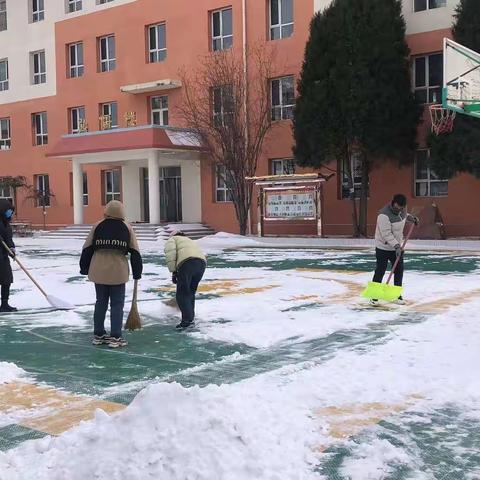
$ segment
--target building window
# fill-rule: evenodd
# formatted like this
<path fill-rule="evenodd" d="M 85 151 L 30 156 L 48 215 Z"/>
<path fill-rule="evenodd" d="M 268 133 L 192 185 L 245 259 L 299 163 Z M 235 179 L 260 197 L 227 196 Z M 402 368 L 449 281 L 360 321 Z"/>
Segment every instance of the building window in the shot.
<path fill-rule="evenodd" d="M 443 7 L 447 6 L 446 5 L 446 0 L 413 0 L 414 6 L 414 12 L 416 12 L 428 10 Z"/>
<path fill-rule="evenodd" d="M 77 43 L 71 44 L 68 46 L 69 56 L 69 75 L 71 78 L 83 76 L 84 72 L 84 66 L 83 45 L 82 41 Z"/>
<path fill-rule="evenodd" d="M 351 154 L 350 165 L 347 164 L 348 160 L 343 159 L 341 163 L 341 199 L 351 199 L 351 183 L 353 180 L 354 197 L 359 199 L 361 195 L 362 179 L 362 158 L 360 152 L 355 152 Z M 352 178 L 349 177 L 351 173 Z"/>
<path fill-rule="evenodd" d="M 7 179 L 3 178 L 0 178 L 0 199 L 11 201 L 9 202 L 14 205 L 12 187 L 8 185 L 4 185 L 3 182 Z"/>
<path fill-rule="evenodd" d="M 30 53 L 31 59 L 32 83 L 35 85 L 46 83 L 46 68 L 45 51 L 40 51 L 36 52 Z"/>
<path fill-rule="evenodd" d="M 43 21 L 45 17 L 44 0 L 30 0 L 31 14 L 31 22 L 35 23 L 36 22 Z"/>
<path fill-rule="evenodd" d="M 431 197 L 448 196 L 448 180 L 442 179 L 437 175 L 435 173 L 429 166 L 430 151 L 427 149 L 422 150 L 418 150 L 416 155 L 415 166 L 415 196 L 420 197 Z"/>
<path fill-rule="evenodd" d="M 50 207 L 50 200 L 51 194 L 49 186 L 49 174 L 41 174 L 39 175 L 35 175 L 35 186 L 37 193 L 35 201 L 37 207 Z"/>
<path fill-rule="evenodd" d="M 0 118 L 0 150 L 9 150 L 11 147 L 11 135 L 10 122 L 10 118 Z"/>
<path fill-rule="evenodd" d="M 114 1 L 112 0 L 97 0 L 97 4 L 99 5 L 108 3 Z"/>
<path fill-rule="evenodd" d="M 87 173 L 85 172 L 83 172 L 83 204 L 84 206 L 88 206 L 88 180 Z"/>
<path fill-rule="evenodd" d="M 423 104 L 432 103 L 442 103 L 443 69 L 443 54 L 440 53 L 428 55 L 413 58 L 413 80 L 416 98 Z"/>
<path fill-rule="evenodd" d="M 271 175 L 286 175 L 295 174 L 295 163 L 293 159 L 275 159 L 271 161 Z"/>
<path fill-rule="evenodd" d="M 232 8 L 225 8 L 227 9 L 218 10 L 211 13 L 211 19 L 212 45 L 211 47 L 213 51 L 223 50 L 232 47 L 233 43 L 232 11 Z"/>
<path fill-rule="evenodd" d="M 33 134 L 34 146 L 48 145 L 48 135 L 47 112 L 36 113 L 32 114 L 32 120 Z"/>
<path fill-rule="evenodd" d="M 165 60 L 167 55 L 166 42 L 166 26 L 165 22 L 160 24 L 154 25 L 148 27 L 149 56 L 149 62 L 152 63 L 160 62 Z"/>
<path fill-rule="evenodd" d="M 168 116 L 168 96 L 156 96 L 151 98 L 151 124 L 156 125 L 167 126 L 169 121 Z"/>
<path fill-rule="evenodd" d="M 7 29 L 7 13 L 6 0 L 0 0 L 0 31 L 8 30 Z"/>
<path fill-rule="evenodd" d="M 77 134 L 85 131 L 84 125 L 85 123 L 85 106 L 79 107 L 74 107 L 70 109 L 70 134 Z"/>
<path fill-rule="evenodd" d="M 293 35 L 294 28 L 293 5 L 293 0 L 269 0 L 270 6 L 269 10 L 270 16 L 270 39 L 273 40 L 287 38 Z"/>
<path fill-rule="evenodd" d="M 271 90 L 272 120 L 274 121 L 292 119 L 293 117 L 293 110 L 295 102 L 294 85 L 294 76 L 286 76 L 271 81 Z"/>
<path fill-rule="evenodd" d="M 231 189 L 227 187 L 227 168 L 223 165 L 216 165 L 216 202 L 232 202 L 232 196 Z M 233 175 L 233 172 L 230 174 Z"/>
<path fill-rule="evenodd" d="M 0 91 L 5 91 L 9 89 L 9 79 L 8 60 L 6 59 L 4 60 L 0 60 Z"/>
<path fill-rule="evenodd" d="M 121 200 L 121 178 L 119 170 L 108 170 L 104 172 L 104 182 L 105 200 L 104 198 L 106 204 L 113 200 Z"/>
<path fill-rule="evenodd" d="M 83 7 L 82 4 L 82 0 L 67 0 L 66 12 L 69 13 L 78 12 L 76 11 L 81 11 Z"/>
<path fill-rule="evenodd" d="M 100 114 L 102 119 L 101 124 L 106 128 L 101 128 L 101 130 L 104 130 L 112 128 L 118 128 L 118 111 L 117 102 L 110 102 L 106 103 L 100 105 Z"/>
<path fill-rule="evenodd" d="M 99 38 L 100 72 L 105 72 L 115 70 L 116 66 L 115 35 L 110 35 Z"/>
<path fill-rule="evenodd" d="M 233 117 L 233 90 L 232 86 L 228 85 L 227 86 L 217 87 L 212 89 L 212 101 L 213 121 L 214 127 L 225 127 L 232 123 Z"/>

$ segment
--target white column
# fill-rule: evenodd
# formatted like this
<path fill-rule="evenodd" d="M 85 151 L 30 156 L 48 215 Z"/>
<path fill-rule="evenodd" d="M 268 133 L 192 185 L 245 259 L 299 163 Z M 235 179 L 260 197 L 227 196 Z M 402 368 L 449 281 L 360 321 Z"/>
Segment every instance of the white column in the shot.
<path fill-rule="evenodd" d="M 74 225 L 83 224 L 83 175 L 82 166 L 77 159 L 72 159 L 73 189 L 73 199 L 74 221 Z"/>
<path fill-rule="evenodd" d="M 150 152 L 148 159 L 148 173 L 149 195 L 149 210 L 150 224 L 160 224 L 160 189 L 159 166 L 158 158 L 156 152 Z"/>
<path fill-rule="evenodd" d="M 196 160 L 182 160 L 181 167 L 182 204 L 182 221 L 185 223 L 200 223 L 202 218 L 201 187 L 201 178 L 200 161 Z"/>
<path fill-rule="evenodd" d="M 127 165 L 122 167 L 122 187 L 123 197 L 126 215 L 126 220 L 130 222 L 136 222 L 141 221 L 141 199 L 140 176 L 140 171 L 138 165 L 132 164 L 134 165 Z"/>

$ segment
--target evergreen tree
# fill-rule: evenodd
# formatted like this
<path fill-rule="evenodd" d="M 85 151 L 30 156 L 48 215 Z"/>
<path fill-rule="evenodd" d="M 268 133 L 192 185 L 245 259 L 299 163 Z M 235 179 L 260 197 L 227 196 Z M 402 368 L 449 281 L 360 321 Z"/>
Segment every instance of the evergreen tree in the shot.
<path fill-rule="evenodd" d="M 471 117 L 461 114 L 457 114 L 453 132 L 437 136 L 433 134 L 429 135 L 427 142 L 430 149 L 430 165 L 437 175 L 443 178 L 451 178 L 460 172 L 470 173 L 480 177 L 480 119 Z M 455 22 L 452 30 L 455 41 L 475 51 L 480 52 L 480 0 L 461 0 L 456 9 L 455 16 Z"/>
<path fill-rule="evenodd" d="M 362 165 L 362 183 L 359 213 L 353 186 L 353 172 L 347 171 L 350 182 L 354 234 L 366 236 L 366 219 L 369 173 L 375 165 L 394 158 L 404 161 L 412 159 L 415 148 L 416 129 L 420 118 L 420 110 L 411 90 L 409 66 L 408 62 L 409 50 L 405 40 L 405 23 L 401 13 L 401 2 L 397 0 L 334 0 L 330 6 L 313 18 L 300 81 L 294 121 L 295 149 L 296 160 L 300 165 L 320 168 L 333 161 L 343 161 L 350 169 L 352 152 L 359 153 Z"/>

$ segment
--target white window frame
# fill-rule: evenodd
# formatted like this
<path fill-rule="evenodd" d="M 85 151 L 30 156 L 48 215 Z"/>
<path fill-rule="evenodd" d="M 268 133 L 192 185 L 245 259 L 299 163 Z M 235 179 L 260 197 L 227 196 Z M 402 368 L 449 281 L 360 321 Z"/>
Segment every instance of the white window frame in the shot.
<path fill-rule="evenodd" d="M 446 7 L 447 0 L 425 0 L 426 6 L 424 9 L 418 9 L 418 11 L 415 7 L 416 0 L 412 0 L 412 9 L 414 13 L 422 12 L 432 10 L 439 8 L 443 8 Z M 443 1 L 444 5 L 434 6 L 430 6 L 430 3 L 436 2 L 437 1 Z"/>
<path fill-rule="evenodd" d="M 8 29 L 7 10 L 7 0 L 0 0 L 0 33 L 1 31 L 5 31 Z"/>
<path fill-rule="evenodd" d="M 233 46 L 233 10 L 231 6 L 226 8 L 215 10 L 211 12 L 211 51 L 218 51 L 225 50 Z M 230 11 L 231 25 L 231 34 L 226 35 L 224 34 L 223 13 L 229 11 Z M 214 35 L 214 19 L 217 14 L 219 17 L 219 21 L 220 31 L 218 35 Z"/>
<path fill-rule="evenodd" d="M 295 104 L 295 77 L 292 75 L 288 75 L 286 76 L 280 77 L 270 80 L 271 116 L 272 121 L 290 120 L 293 119 L 293 111 Z M 293 98 L 292 103 L 283 104 L 283 93 L 286 86 L 287 81 L 292 83 L 293 94 Z M 279 100 L 279 104 L 274 104 L 274 94 L 273 96 L 274 84 L 278 81 Z"/>
<path fill-rule="evenodd" d="M 149 54 L 148 59 L 149 63 L 158 63 L 166 60 L 167 56 L 167 50 L 166 27 L 166 22 L 161 22 L 156 24 L 148 26 L 148 36 L 147 34 L 148 50 Z M 159 42 L 160 37 L 159 32 L 160 27 L 164 29 L 165 45 L 160 47 Z M 151 42 L 151 32 L 154 31 L 155 46 L 152 49 Z"/>
<path fill-rule="evenodd" d="M 88 206 L 89 202 L 88 185 L 88 179 L 87 172 L 83 171 L 85 172 L 82 172 L 82 176 L 83 190 L 82 189 L 83 195 L 83 206 Z"/>
<path fill-rule="evenodd" d="M 219 164 L 215 166 L 215 203 L 232 203 L 231 190 L 227 185 L 226 176 L 226 169 L 225 165 Z"/>
<path fill-rule="evenodd" d="M 46 83 L 47 79 L 46 74 L 46 59 L 45 50 L 39 50 L 41 51 L 31 52 L 30 56 L 31 60 L 32 82 L 33 85 L 38 85 Z M 38 71 L 35 70 L 35 66 L 36 62 L 38 65 Z M 43 64 L 44 70 L 42 70 L 42 57 L 43 59 Z"/>
<path fill-rule="evenodd" d="M 361 152 L 352 152 L 350 156 L 350 171 L 352 172 L 353 180 L 354 195 L 357 199 L 361 197 L 362 177 L 362 171 Z M 341 190 L 340 194 L 340 198 L 344 200 L 351 198 L 350 185 L 350 180 L 348 177 L 349 172 L 345 167 L 345 158 L 343 158 L 340 164 L 341 176 L 341 184 L 340 186 Z"/>
<path fill-rule="evenodd" d="M 70 116 L 70 134 L 76 134 L 81 133 L 80 126 L 80 121 L 85 120 L 86 116 L 85 107 L 83 106 L 79 106 L 77 107 L 73 107 L 69 109 L 70 113 L 69 118 Z"/>
<path fill-rule="evenodd" d="M 51 201 L 49 175 L 47 174 L 35 174 L 35 187 L 38 193 L 42 192 L 45 199 L 45 207 L 51 207 Z M 43 207 L 40 201 L 39 194 L 36 200 L 36 207 Z"/>
<path fill-rule="evenodd" d="M 99 54 L 99 72 L 105 72 L 112 71 L 116 69 L 116 43 L 114 34 L 109 34 L 98 38 Z M 110 53 L 109 49 L 111 41 L 113 41 L 113 57 L 110 57 Z M 105 59 L 102 55 L 102 44 L 105 43 Z"/>
<path fill-rule="evenodd" d="M 412 84 L 414 89 L 414 93 L 426 91 L 426 102 L 423 102 L 423 104 L 433 104 L 442 102 L 442 88 L 443 78 L 442 78 L 442 82 L 438 85 L 429 85 L 430 77 L 430 57 L 438 55 L 442 56 L 442 61 L 443 59 L 443 55 L 441 51 L 428 54 L 424 55 L 419 55 L 412 57 Z M 416 60 L 423 58 L 425 61 L 425 86 L 416 86 L 416 74 L 417 64 Z M 442 77 L 443 77 L 443 66 L 443 61 L 439 63 L 440 65 Z M 434 91 L 438 91 L 437 96 L 431 99 L 430 98 L 431 93 L 433 97 Z"/>
<path fill-rule="evenodd" d="M 224 127 L 228 125 L 228 122 L 225 121 L 228 116 L 233 116 L 234 112 L 228 110 L 227 102 L 224 97 L 226 89 L 230 89 L 234 88 L 230 85 L 226 85 L 212 88 L 212 105 L 213 123 L 215 127 Z M 218 93 L 220 96 L 220 100 L 218 104 L 220 106 L 220 110 L 216 110 L 217 103 L 214 99 Z M 229 95 L 233 96 L 233 92 Z"/>
<path fill-rule="evenodd" d="M 154 96 L 150 98 L 151 120 L 151 124 L 153 125 L 168 126 L 169 122 L 168 95 L 161 95 L 159 96 Z M 158 99 L 160 103 L 160 108 L 154 108 L 153 104 L 156 99 Z M 155 117 L 158 117 L 159 122 L 155 122 Z"/>
<path fill-rule="evenodd" d="M 414 164 L 414 196 L 417 198 L 426 198 L 430 197 L 435 198 L 448 197 L 448 179 L 435 178 L 437 177 L 433 170 L 427 165 L 426 167 L 427 171 L 427 178 L 423 179 L 417 179 L 417 167 L 418 157 L 416 156 Z M 432 194 L 432 184 L 436 184 L 442 183 L 446 183 L 447 189 L 447 193 L 439 195 Z M 418 193 L 417 188 L 420 184 L 425 184 L 427 190 L 425 195 Z M 419 152 L 426 152 L 425 160 L 428 162 L 430 155 L 430 149 L 417 149 L 417 156 Z"/>
<path fill-rule="evenodd" d="M 84 72 L 84 57 L 83 42 L 77 42 L 68 45 L 69 70 L 69 78 L 75 78 L 83 76 Z M 81 52 L 82 62 L 79 61 L 79 54 L 80 50 Z M 73 61 L 73 57 L 72 53 L 74 53 L 75 63 Z"/>
<path fill-rule="evenodd" d="M 29 0 L 31 12 L 31 23 L 36 23 L 44 20 L 45 18 L 45 0 Z"/>
<path fill-rule="evenodd" d="M 96 0 L 97 5 L 100 5 L 108 3 L 114 1 L 112 0 Z"/>
<path fill-rule="evenodd" d="M 14 204 L 13 193 L 13 188 L 10 186 L 0 186 L 0 199 L 5 200 L 9 200 L 12 205 Z M 4 181 L 4 177 L 0 177 L 0 181 Z"/>
<path fill-rule="evenodd" d="M 295 162 L 293 158 L 283 158 L 279 159 L 271 159 L 271 175 L 286 175 L 295 173 Z"/>
<path fill-rule="evenodd" d="M 115 175 L 121 176 L 119 170 L 112 169 L 110 170 L 104 170 L 104 178 L 105 204 L 108 204 L 112 200 L 117 200 L 121 201 L 122 192 L 121 191 L 121 178 L 119 178 L 119 187 L 118 192 L 115 188 Z M 108 190 L 108 178 L 111 177 L 112 190 Z"/>
<path fill-rule="evenodd" d="M 294 30 L 294 17 L 291 22 L 283 22 L 282 4 L 282 0 L 269 0 L 268 6 L 269 12 L 268 11 L 269 19 L 269 40 L 278 40 L 286 38 L 293 36 Z M 277 5 L 279 19 L 279 23 L 272 24 L 272 5 L 275 1 Z M 292 26 L 290 34 L 284 34 L 284 28 Z M 292 4 L 292 15 L 294 15 L 294 0 L 290 0 Z M 278 37 L 275 37 L 274 32 L 278 28 Z"/>
<path fill-rule="evenodd" d="M 83 4 L 82 0 L 66 0 L 66 14 L 73 13 L 83 10 Z"/>
<path fill-rule="evenodd" d="M 32 115 L 32 119 L 34 138 L 34 146 L 40 146 L 48 144 L 48 121 L 47 112 L 37 112 Z M 37 117 L 40 121 L 38 126 L 41 128 L 37 131 Z"/>
<path fill-rule="evenodd" d="M 8 59 L 4 58 L 6 59 L 0 59 L 0 64 L 5 62 L 5 66 L 6 76 L 2 81 L 2 78 L 0 78 L 0 92 L 9 90 L 9 66 Z"/>
<path fill-rule="evenodd" d="M 0 151 L 5 150 L 10 150 L 11 148 L 11 121 L 9 117 L 3 117 L 5 118 L 0 118 Z M 6 130 L 7 132 L 7 136 L 3 136 L 3 131 Z M 6 128 L 3 126 L 6 125 Z"/>
<path fill-rule="evenodd" d="M 107 102 L 105 103 L 100 104 L 101 115 L 104 116 L 110 116 L 111 120 L 111 129 L 118 128 L 118 103 L 116 102 Z M 113 107 L 115 104 L 115 112 Z"/>

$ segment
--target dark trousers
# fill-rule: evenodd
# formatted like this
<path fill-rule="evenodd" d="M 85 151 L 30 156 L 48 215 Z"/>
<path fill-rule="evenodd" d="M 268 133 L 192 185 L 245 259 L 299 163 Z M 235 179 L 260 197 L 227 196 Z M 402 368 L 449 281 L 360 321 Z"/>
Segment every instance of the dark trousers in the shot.
<path fill-rule="evenodd" d="M 121 337 L 123 321 L 125 297 L 125 284 L 115 285 L 109 285 L 95 284 L 96 296 L 96 301 L 94 315 L 94 335 L 103 336 L 106 332 L 104 326 L 105 318 L 109 303 L 110 301 L 111 313 L 111 336 L 116 338 Z"/>
<path fill-rule="evenodd" d="M 376 248 L 376 269 L 374 274 L 373 281 L 376 282 L 381 283 L 383 279 L 385 273 L 387 269 L 388 262 L 391 262 L 392 268 L 396 260 L 396 251 L 388 251 Z M 394 273 L 394 286 L 402 286 L 404 268 L 404 264 L 403 253 L 398 264 Z"/>
<path fill-rule="evenodd" d="M 1 284 L 1 304 L 4 305 L 8 305 L 8 302 L 10 294 L 10 290 L 11 284 L 9 283 L 4 283 L 6 284 Z"/>
<path fill-rule="evenodd" d="M 204 274 L 206 266 L 204 260 L 193 258 L 184 262 L 177 271 L 177 279 L 176 300 L 182 314 L 182 324 L 189 324 L 193 322 L 195 317 L 195 297 L 198 286 Z"/>

